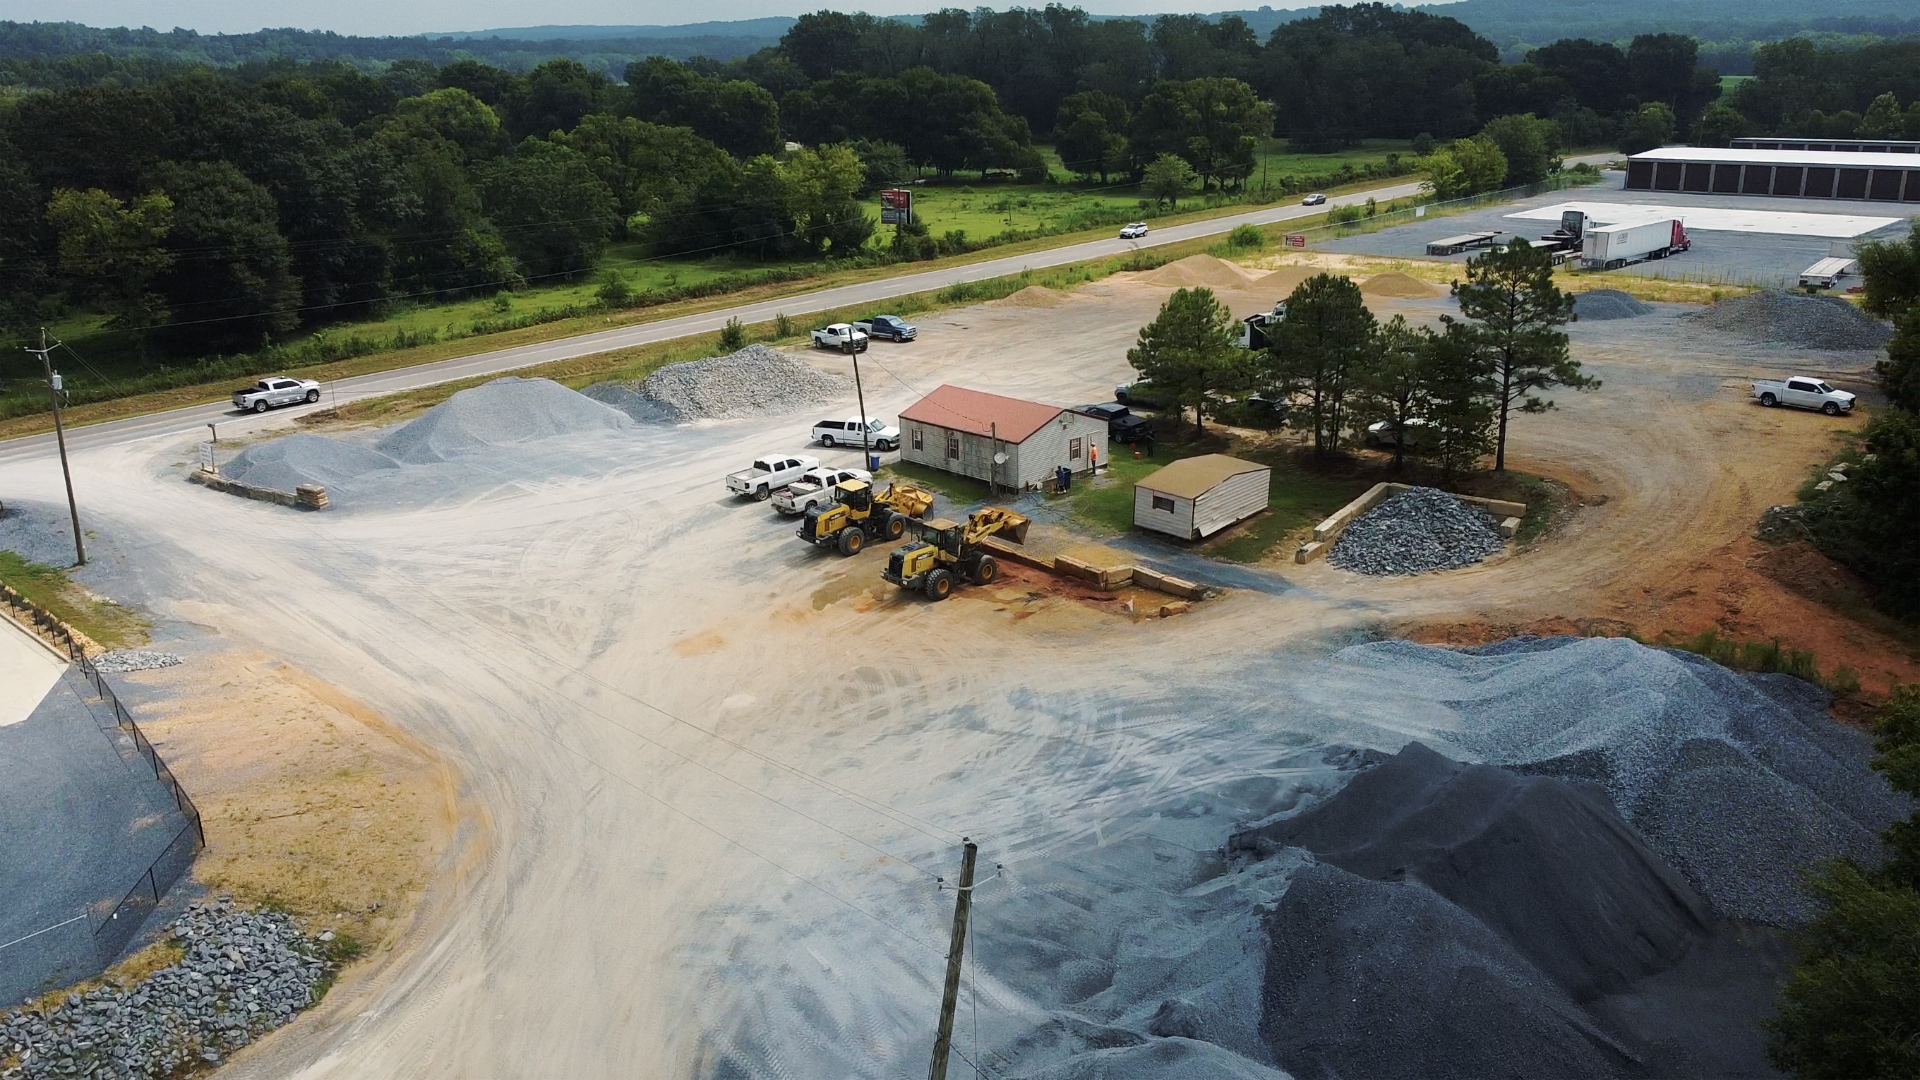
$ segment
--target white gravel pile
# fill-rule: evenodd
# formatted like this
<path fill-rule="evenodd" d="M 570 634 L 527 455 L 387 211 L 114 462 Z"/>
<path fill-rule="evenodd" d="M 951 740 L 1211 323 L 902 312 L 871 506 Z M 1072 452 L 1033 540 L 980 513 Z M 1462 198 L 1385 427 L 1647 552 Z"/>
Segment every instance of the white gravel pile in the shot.
<path fill-rule="evenodd" d="M 1683 317 L 1710 328 L 1737 334 L 1759 343 L 1809 349 L 1845 351 L 1870 351 L 1882 348 L 1893 336 L 1890 327 L 1867 315 L 1842 297 L 1817 296 L 1773 290 L 1765 290 L 1725 300 Z"/>
<path fill-rule="evenodd" d="M 97 671 L 110 674 L 159 669 L 180 665 L 184 662 L 183 658 L 175 654 L 165 652 L 144 650 L 112 650 L 92 660 Z"/>
<path fill-rule="evenodd" d="M 759 343 L 728 355 L 664 366 L 640 383 L 606 383 L 589 387 L 586 394 L 640 419 L 664 419 L 674 421 L 734 418 L 787 411 L 834 400 L 850 391 L 849 380 L 815 368 L 796 357 Z"/>
<path fill-rule="evenodd" d="M 329 967 L 319 942 L 309 938 L 284 914 L 243 909 L 224 901 L 194 905 L 171 928 L 171 935 L 187 950 L 183 960 L 162 968 L 130 988 L 103 987 L 67 997 L 60 1006 L 44 1014 L 24 1009 L 0 1016 L 0 1064 L 15 1059 L 19 1063 L 3 1074 L 11 1080 L 78 1077 L 124 1080 L 196 1075 L 262 1034 L 287 1023 L 314 1001 L 315 988 Z"/>
<path fill-rule="evenodd" d="M 458 393 L 420 417 L 388 434 L 376 446 L 377 450 L 404 464 L 427 464 L 478 451 L 553 437 L 627 429 L 633 423 L 627 415 L 550 380 L 504 377 Z"/>
<path fill-rule="evenodd" d="M 1505 544 L 1494 521 L 1484 512 L 1439 489 L 1417 487 L 1394 496 L 1358 517 L 1343 531 L 1328 555 L 1328 561 L 1339 568 L 1371 575 L 1406 575 L 1470 565 L 1502 550 Z"/>
<path fill-rule="evenodd" d="M 372 449 L 313 434 L 299 433 L 247 448 L 220 467 L 223 475 L 259 487 L 290 492 L 305 484 L 332 486 L 376 470 L 397 468 L 398 464 L 391 457 Z"/>

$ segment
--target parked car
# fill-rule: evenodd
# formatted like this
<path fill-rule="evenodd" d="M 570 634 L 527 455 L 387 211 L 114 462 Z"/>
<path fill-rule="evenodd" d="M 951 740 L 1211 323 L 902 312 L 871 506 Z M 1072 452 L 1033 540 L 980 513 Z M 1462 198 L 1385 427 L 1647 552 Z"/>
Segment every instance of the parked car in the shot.
<path fill-rule="evenodd" d="M 799 515 L 816 506 L 826 506 L 834 501 L 833 490 L 840 482 L 852 479 L 871 482 L 872 474 L 863 469 L 819 467 L 807 471 L 798 480 L 775 493 L 771 501 L 776 510 L 785 515 Z"/>
<path fill-rule="evenodd" d="M 1135 222 L 1124 226 L 1119 233 L 1119 239 L 1136 239 L 1147 236 L 1150 227 L 1143 222 Z"/>
<path fill-rule="evenodd" d="M 822 446 L 833 447 L 838 445 L 887 451 L 898 450 L 900 443 L 900 429 L 876 417 L 870 417 L 863 423 L 860 417 L 854 416 L 841 420 L 822 420 L 813 427 L 812 438 Z"/>
<path fill-rule="evenodd" d="M 1381 420 L 1370 425 L 1365 429 L 1364 440 L 1367 446 L 1375 448 L 1392 448 L 1396 443 L 1396 430 L 1398 426 L 1393 420 Z M 1413 419 L 1406 422 L 1404 437 L 1400 442 L 1408 449 L 1424 447 L 1433 442 L 1434 432 L 1430 425 L 1420 419 Z"/>
<path fill-rule="evenodd" d="M 1110 442 L 1133 443 L 1150 443 L 1154 441 L 1153 429 L 1147 418 L 1135 415 L 1124 405 L 1110 404 L 1094 404 L 1077 407 L 1073 411 L 1107 421 Z"/>
<path fill-rule="evenodd" d="M 838 323 L 812 331 L 812 342 L 814 346 L 844 351 L 850 339 L 854 352 L 864 351 L 868 347 L 869 339 L 867 334 L 846 323 Z"/>
<path fill-rule="evenodd" d="M 863 332 L 871 338 L 885 338 L 899 343 L 914 340 L 917 335 L 917 328 L 896 316 L 888 315 L 875 315 L 863 320 L 856 321 L 852 325 L 856 331 Z"/>
<path fill-rule="evenodd" d="M 1159 408 L 1164 400 L 1157 393 L 1150 379 L 1141 379 L 1127 384 L 1122 384 L 1115 387 L 1114 396 L 1116 401 L 1125 405 L 1149 408 Z"/>
<path fill-rule="evenodd" d="M 1303 197 L 1302 206 L 1313 206 L 1322 205 L 1327 202 L 1327 196 L 1320 193 L 1313 193 Z"/>
<path fill-rule="evenodd" d="M 1852 412 L 1855 402 L 1855 395 L 1834 388 L 1823 381 L 1806 377 L 1790 377 L 1784 380 L 1762 380 L 1752 383 L 1752 396 L 1765 406 L 1785 405 L 1822 411 L 1830 417 Z"/>
<path fill-rule="evenodd" d="M 728 474 L 725 479 L 727 490 L 736 495 L 749 496 L 760 501 L 769 500 L 774 492 L 798 480 L 809 470 L 821 466 L 819 460 L 809 456 L 792 456 L 781 454 L 763 457 L 754 461 L 748 468 Z"/>
<path fill-rule="evenodd" d="M 235 391 L 231 397 L 235 407 L 244 411 L 263 412 L 271 407 L 290 404 L 319 402 L 320 382 L 276 376 L 262 379 L 253 386 Z"/>

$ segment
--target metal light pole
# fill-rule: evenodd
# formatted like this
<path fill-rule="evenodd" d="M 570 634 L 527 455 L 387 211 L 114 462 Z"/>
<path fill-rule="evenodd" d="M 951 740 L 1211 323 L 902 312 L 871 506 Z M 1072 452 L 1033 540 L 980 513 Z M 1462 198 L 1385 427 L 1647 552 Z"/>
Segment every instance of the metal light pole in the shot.
<path fill-rule="evenodd" d="M 46 332 L 43 327 L 40 332 L 40 347 L 36 349 L 29 348 L 25 351 L 37 353 L 42 361 L 44 374 L 47 382 L 66 491 L 71 515 L 76 553 L 76 565 L 85 565 L 86 559 L 82 532 L 72 485 L 61 417 L 57 377 L 51 368 L 49 356 L 51 346 L 47 345 Z"/>

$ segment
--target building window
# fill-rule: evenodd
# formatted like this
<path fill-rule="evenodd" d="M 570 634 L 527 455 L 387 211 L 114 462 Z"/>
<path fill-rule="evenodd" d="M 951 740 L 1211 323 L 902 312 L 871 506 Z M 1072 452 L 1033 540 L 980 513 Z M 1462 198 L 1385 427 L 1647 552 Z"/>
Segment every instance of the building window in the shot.
<path fill-rule="evenodd" d="M 1076 462 L 1082 458 L 1083 448 L 1083 439 L 1078 437 L 1069 439 L 1069 459 Z"/>
<path fill-rule="evenodd" d="M 924 438 L 922 429 L 915 428 L 912 432 L 911 441 L 912 448 L 917 451 L 924 451 Z"/>
<path fill-rule="evenodd" d="M 950 432 L 947 437 L 946 448 L 946 458 L 956 460 L 960 458 L 960 434 Z"/>
<path fill-rule="evenodd" d="M 1175 509 L 1173 498 L 1157 495 L 1152 496 L 1152 510 L 1169 513 L 1173 513 Z"/>

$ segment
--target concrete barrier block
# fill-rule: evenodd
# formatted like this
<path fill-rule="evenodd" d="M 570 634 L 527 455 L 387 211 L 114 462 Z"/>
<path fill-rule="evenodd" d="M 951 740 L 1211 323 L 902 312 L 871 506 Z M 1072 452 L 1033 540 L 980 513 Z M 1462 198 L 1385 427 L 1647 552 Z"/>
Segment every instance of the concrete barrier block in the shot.
<path fill-rule="evenodd" d="M 1499 524 L 1498 529 L 1503 538 L 1511 539 L 1516 534 L 1522 519 L 1516 516 L 1505 517 Z"/>
<path fill-rule="evenodd" d="M 1314 530 L 1312 540 L 1323 543 L 1331 542 L 1352 520 L 1392 495 L 1408 489 L 1408 485 L 1386 482 L 1375 485 L 1366 492 L 1322 521 Z"/>
<path fill-rule="evenodd" d="M 1135 569 L 1131 564 L 1117 567 L 1103 568 L 1098 571 L 1100 587 L 1104 589 L 1115 589 L 1131 584 L 1134 578 Z"/>
<path fill-rule="evenodd" d="M 1063 575 L 1098 584 L 1100 576 L 1099 570 L 1086 562 L 1066 556 L 1057 556 L 1054 560 L 1054 571 Z"/>
<path fill-rule="evenodd" d="M 1177 597 L 1192 600 L 1204 599 L 1207 591 L 1205 586 L 1143 567 L 1135 566 L 1131 582 L 1140 587 L 1162 592 Z"/>
<path fill-rule="evenodd" d="M 1294 561 L 1298 564 L 1307 564 L 1325 556 L 1328 544 L 1321 542 L 1310 542 L 1297 549 Z"/>
<path fill-rule="evenodd" d="M 1192 605 L 1190 601 L 1181 600 L 1162 605 L 1159 609 L 1159 617 L 1165 618 L 1184 613 L 1191 610 Z"/>

